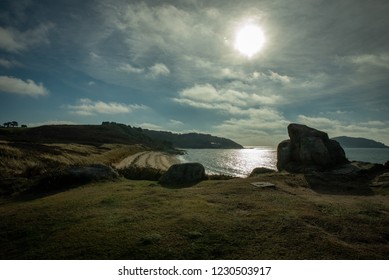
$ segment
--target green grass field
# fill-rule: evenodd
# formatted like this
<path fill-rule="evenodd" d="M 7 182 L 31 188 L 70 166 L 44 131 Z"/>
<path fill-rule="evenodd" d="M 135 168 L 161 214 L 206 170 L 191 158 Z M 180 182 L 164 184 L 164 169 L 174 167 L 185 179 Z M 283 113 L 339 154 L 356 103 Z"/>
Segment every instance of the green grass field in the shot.
<path fill-rule="evenodd" d="M 152 181 L 133 181 L 122 178 L 116 181 L 95 183 L 39 198 L 24 198 L 19 196 L 2 199 L 0 203 L 0 259 L 7 259 L 389 259 L 389 205 L 388 196 L 378 194 L 365 196 L 361 195 L 343 195 L 318 193 L 309 188 L 303 175 L 275 174 L 246 179 L 204 181 L 192 187 L 180 189 L 165 188 Z M 276 188 L 257 188 L 250 184 L 256 181 L 268 181 L 276 184 Z"/>

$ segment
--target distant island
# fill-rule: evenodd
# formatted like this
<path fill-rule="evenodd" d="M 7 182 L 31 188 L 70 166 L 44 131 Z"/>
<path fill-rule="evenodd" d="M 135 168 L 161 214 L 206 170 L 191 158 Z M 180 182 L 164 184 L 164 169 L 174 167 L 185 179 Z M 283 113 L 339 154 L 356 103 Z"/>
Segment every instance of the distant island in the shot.
<path fill-rule="evenodd" d="M 374 140 L 358 137 L 338 136 L 340 137 L 335 137 L 331 139 L 338 141 L 337 142 L 344 148 L 389 148 L 389 147 L 382 143 Z"/>

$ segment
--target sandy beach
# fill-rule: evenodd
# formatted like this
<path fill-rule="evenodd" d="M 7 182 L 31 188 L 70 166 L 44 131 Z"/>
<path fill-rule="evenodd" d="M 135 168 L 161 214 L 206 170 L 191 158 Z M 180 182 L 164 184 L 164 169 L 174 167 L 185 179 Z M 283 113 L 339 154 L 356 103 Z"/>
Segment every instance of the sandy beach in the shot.
<path fill-rule="evenodd" d="M 132 165 L 142 167 L 151 167 L 157 169 L 163 170 L 167 170 L 171 165 L 176 164 L 181 162 L 173 155 L 163 152 L 148 151 L 144 152 L 141 152 L 127 157 L 117 164 L 116 163 L 115 168 L 122 169 Z"/>

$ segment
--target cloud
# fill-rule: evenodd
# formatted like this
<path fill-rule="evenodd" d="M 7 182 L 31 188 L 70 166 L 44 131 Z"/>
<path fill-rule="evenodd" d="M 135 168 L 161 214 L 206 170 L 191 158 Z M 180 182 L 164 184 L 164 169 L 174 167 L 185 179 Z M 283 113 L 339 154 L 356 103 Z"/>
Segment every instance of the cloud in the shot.
<path fill-rule="evenodd" d="M 341 136 L 362 137 L 386 143 L 389 143 L 389 121 L 384 120 L 356 121 L 350 121 L 349 119 L 343 120 L 339 120 L 322 117 L 309 116 L 303 115 L 298 115 L 297 121 L 301 123 L 315 128 L 326 132 L 330 137 Z"/>
<path fill-rule="evenodd" d="M 179 126 L 184 125 L 184 123 L 180 121 L 172 119 L 171 119 L 168 124 L 172 126 Z"/>
<path fill-rule="evenodd" d="M 364 68 L 369 67 L 376 67 L 385 69 L 389 69 L 389 54 L 387 53 L 384 53 L 380 54 L 366 54 L 347 57 L 347 59 L 349 62 L 359 66 L 360 67 Z"/>
<path fill-rule="evenodd" d="M 271 80 L 283 83 L 289 83 L 291 82 L 291 78 L 286 75 L 281 75 L 275 72 L 271 71 L 270 72 L 269 79 L 271 79 Z"/>
<path fill-rule="evenodd" d="M 0 76 L 0 91 L 5 92 L 17 94 L 30 96 L 35 97 L 47 95 L 49 94 L 49 91 L 44 87 L 42 83 L 36 84 L 33 80 L 29 79 L 25 81 L 24 81 L 20 79 L 8 76 Z"/>
<path fill-rule="evenodd" d="M 323 117 L 311 117 L 303 115 L 299 115 L 297 118 L 298 122 L 302 123 L 315 128 L 320 128 L 324 130 L 327 130 L 340 125 L 340 121 L 327 118 Z"/>
<path fill-rule="evenodd" d="M 166 65 L 161 63 L 157 63 L 152 66 L 148 67 L 147 69 L 143 68 L 135 67 L 130 64 L 126 63 L 127 64 L 122 64 L 118 67 L 119 71 L 124 72 L 130 74 L 142 74 L 146 72 L 146 77 L 149 78 L 155 79 L 160 76 L 166 76 L 170 74 L 170 70 L 169 69 Z"/>
<path fill-rule="evenodd" d="M 14 53 L 18 53 L 26 50 L 35 45 L 47 44 L 49 43 L 48 34 L 50 30 L 54 25 L 50 23 L 42 24 L 35 28 L 22 32 L 16 29 L 9 27 L 8 28 L 0 27 L 0 49 L 9 52 Z"/>
<path fill-rule="evenodd" d="M 139 74 L 144 72 L 146 70 L 143 68 L 138 68 L 133 66 L 129 64 L 122 64 L 119 68 L 119 70 L 123 72 L 130 73 L 130 74 L 132 73 Z"/>
<path fill-rule="evenodd" d="M 3 68 L 7 68 L 20 67 L 22 64 L 16 61 L 12 60 L 11 60 L 0 58 L 0 66 L 5 67 Z"/>
<path fill-rule="evenodd" d="M 78 124 L 76 123 L 71 121 L 61 120 L 49 120 L 49 121 L 33 123 L 28 123 L 27 126 L 30 127 L 34 127 L 46 125 L 67 125 Z"/>
<path fill-rule="evenodd" d="M 184 39 L 190 37 L 187 31 L 192 29 L 195 25 L 191 14 L 172 5 L 167 4 L 163 5 L 152 6 L 142 2 L 140 3 L 132 3 L 125 5 L 111 6 L 114 11 L 105 9 L 108 21 L 117 29 L 124 33 L 131 34 L 126 41 L 128 45 L 135 49 L 137 54 L 147 53 L 152 49 L 156 47 L 162 50 L 168 51 L 174 47 L 174 43 L 178 43 L 176 40 L 180 38 Z"/>
<path fill-rule="evenodd" d="M 217 88 L 210 84 L 200 84 L 192 87 L 184 89 L 179 92 L 179 97 L 172 99 L 177 103 L 188 106 L 197 108 L 217 110 L 226 113 L 236 115 L 244 115 L 249 113 L 251 109 L 261 105 L 272 105 L 277 103 L 282 99 L 276 95 L 268 96 L 245 92 L 223 87 Z"/>
<path fill-rule="evenodd" d="M 162 127 L 162 126 L 150 123 L 137 123 L 136 126 L 146 129 L 153 130 L 165 130 Z"/>
<path fill-rule="evenodd" d="M 166 76 L 170 74 L 170 71 L 168 67 L 164 64 L 160 63 L 156 63 L 156 64 L 150 67 L 149 66 L 149 70 L 148 77 L 155 78 L 156 78 L 159 76 Z"/>
<path fill-rule="evenodd" d="M 269 107 L 277 103 L 281 98 L 276 95 L 271 95 L 267 96 L 239 91 L 223 87 L 215 87 L 210 84 L 200 84 L 183 90 L 179 92 L 179 96 L 173 100 L 186 106 L 216 111 L 225 115 L 229 116 L 219 124 L 213 126 L 212 133 L 216 133 L 235 140 L 244 145 L 253 145 L 258 144 L 274 145 L 274 141 L 282 141 L 285 137 L 286 127 L 289 123 L 277 109 Z"/>
<path fill-rule="evenodd" d="M 262 108 L 258 109 L 249 109 L 246 116 L 234 117 L 224 121 L 220 124 L 214 126 L 213 130 L 219 134 L 232 139 L 243 145 L 268 145 L 273 146 L 287 138 L 286 126 L 290 123 L 278 110 L 268 108 Z"/>
<path fill-rule="evenodd" d="M 80 99 L 76 105 L 67 105 L 68 110 L 69 108 L 70 113 L 82 116 L 91 116 L 99 114 L 106 114 L 110 115 L 119 114 L 126 114 L 130 113 L 134 110 L 142 109 L 146 109 L 147 107 L 143 105 L 133 104 L 126 104 L 114 102 L 92 101 L 92 100 L 85 98 Z"/>

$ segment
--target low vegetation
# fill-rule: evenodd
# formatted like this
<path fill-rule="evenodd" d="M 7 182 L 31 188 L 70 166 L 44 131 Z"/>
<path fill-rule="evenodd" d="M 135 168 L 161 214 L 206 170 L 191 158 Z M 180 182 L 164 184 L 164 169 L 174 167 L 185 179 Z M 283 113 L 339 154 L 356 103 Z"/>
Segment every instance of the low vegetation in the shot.
<path fill-rule="evenodd" d="M 163 188 L 154 181 L 135 181 L 122 178 L 114 182 L 94 183 L 52 195 L 31 199 L 20 197 L 3 199 L 0 203 L 0 258 L 5 259 L 387 259 L 389 254 L 389 205 L 387 196 L 377 195 L 366 196 L 323 194 L 311 190 L 303 176 L 283 174 L 267 174 L 259 177 L 224 181 L 204 181 L 190 188 L 178 189 Z M 272 188 L 257 188 L 250 183 L 257 181 L 270 181 L 276 185 Z"/>
<path fill-rule="evenodd" d="M 75 165 L 81 165 L 99 163 L 110 165 L 119 161 L 132 154 L 149 149 L 147 147 L 140 145 L 112 144 L 104 144 L 96 146 L 95 145 L 54 143 L 52 144 L 42 143 L 16 142 L 0 141 L 0 178 L 9 178 L 18 176 L 27 177 L 42 174 L 50 170 L 60 168 L 64 166 Z"/>
<path fill-rule="evenodd" d="M 161 176 L 162 176 L 164 172 L 162 170 L 149 167 L 129 166 L 127 168 L 121 169 L 118 170 L 119 174 L 128 179 L 135 180 L 149 180 L 158 181 Z"/>

